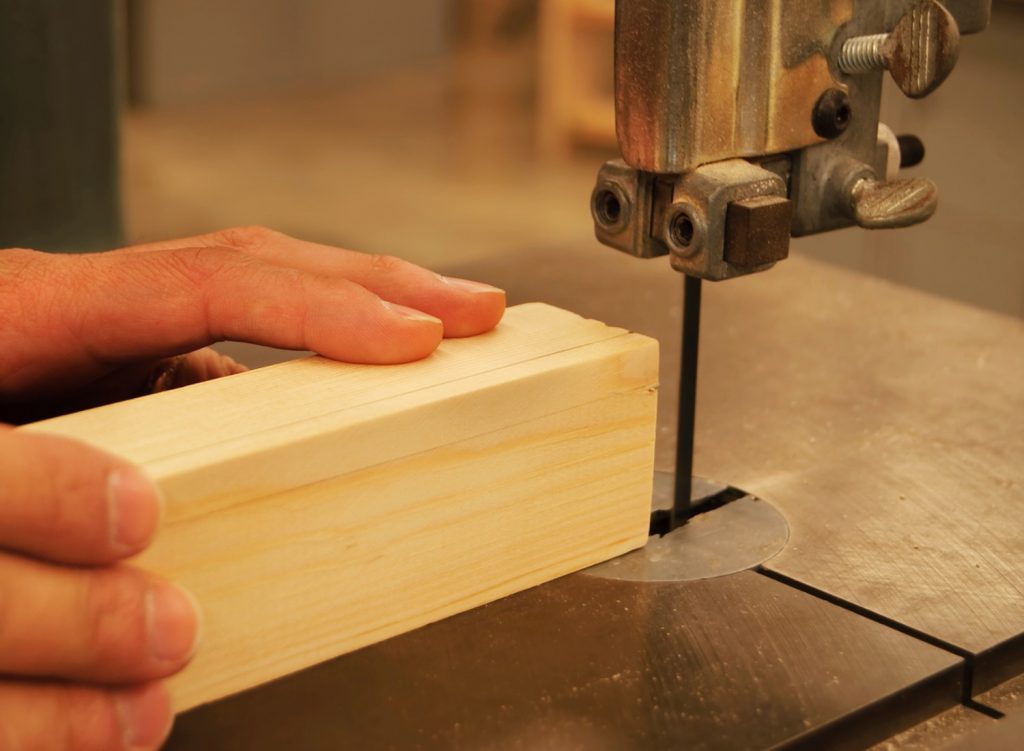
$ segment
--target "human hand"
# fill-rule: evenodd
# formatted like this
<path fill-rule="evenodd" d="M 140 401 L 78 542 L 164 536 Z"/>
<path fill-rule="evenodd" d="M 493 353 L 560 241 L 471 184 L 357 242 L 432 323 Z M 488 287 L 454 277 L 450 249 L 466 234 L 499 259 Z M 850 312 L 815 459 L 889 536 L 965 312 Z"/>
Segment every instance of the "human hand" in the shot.
<path fill-rule="evenodd" d="M 23 422 L 140 395 L 158 381 L 179 385 L 237 372 L 243 367 L 205 347 L 213 342 L 229 339 L 294 349 L 309 349 L 336 360 L 365 363 L 400 363 L 426 357 L 444 337 L 462 337 L 488 331 L 499 322 L 506 300 L 502 290 L 474 282 L 445 278 L 407 262 L 387 256 L 372 256 L 297 240 L 263 228 L 239 228 L 196 237 L 95 254 L 54 255 L 22 250 L 0 251 L 0 403 L 0 421 Z"/>
<path fill-rule="evenodd" d="M 203 347 L 223 338 L 281 347 L 309 349 L 342 361 L 395 364 L 428 356 L 444 336 L 467 336 L 493 329 L 504 311 L 504 293 L 486 285 L 441 277 L 403 261 L 327 248 L 258 228 L 233 230 L 195 238 L 88 255 L 56 256 L 21 250 L 0 251 L 0 417 L 24 421 L 144 393 L 158 376 L 178 385 L 239 371 L 238 365 Z M 191 598 L 174 586 L 120 562 L 145 548 L 159 526 L 160 506 L 155 489 L 126 462 L 65 438 L 14 431 L 0 424 L 0 677 L 0 748 L 79 749 L 146 749 L 159 747 L 169 731 L 173 713 L 160 680 L 184 667 L 198 643 L 199 619 Z"/>
<path fill-rule="evenodd" d="M 118 562 L 142 550 L 156 533 L 162 508 L 154 486 L 128 463 L 63 437 L 19 432 L 0 425 L 0 605 L 0 749 L 99 751 L 155 749 L 167 738 L 173 716 L 167 692 L 158 680 L 180 670 L 189 660 L 199 640 L 199 617 L 193 600 L 180 589 L 152 575 Z"/>

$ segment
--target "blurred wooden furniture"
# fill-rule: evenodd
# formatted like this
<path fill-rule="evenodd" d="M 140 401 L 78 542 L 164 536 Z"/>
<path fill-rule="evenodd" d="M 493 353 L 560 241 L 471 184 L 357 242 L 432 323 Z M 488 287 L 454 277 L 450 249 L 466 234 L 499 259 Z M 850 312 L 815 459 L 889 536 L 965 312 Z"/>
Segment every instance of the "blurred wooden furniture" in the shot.
<path fill-rule="evenodd" d="M 615 146 L 614 104 L 612 90 L 612 59 L 615 0 L 540 0 L 539 17 L 538 102 L 538 140 L 543 151 L 548 154 L 565 154 L 575 145 Z"/>

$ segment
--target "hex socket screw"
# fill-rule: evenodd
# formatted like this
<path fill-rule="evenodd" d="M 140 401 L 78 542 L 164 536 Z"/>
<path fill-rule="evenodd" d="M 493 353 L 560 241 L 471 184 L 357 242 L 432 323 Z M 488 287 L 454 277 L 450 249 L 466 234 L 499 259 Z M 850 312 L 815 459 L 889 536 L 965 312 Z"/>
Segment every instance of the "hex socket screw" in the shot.
<path fill-rule="evenodd" d="M 920 0 L 903 15 L 890 33 L 867 35 L 851 37 L 844 42 L 836 60 L 837 67 L 845 74 L 859 74 L 880 70 L 888 70 L 894 81 L 904 94 L 913 98 L 920 98 L 930 93 L 944 81 L 956 63 L 959 44 L 959 30 L 953 15 L 935 0 Z"/>

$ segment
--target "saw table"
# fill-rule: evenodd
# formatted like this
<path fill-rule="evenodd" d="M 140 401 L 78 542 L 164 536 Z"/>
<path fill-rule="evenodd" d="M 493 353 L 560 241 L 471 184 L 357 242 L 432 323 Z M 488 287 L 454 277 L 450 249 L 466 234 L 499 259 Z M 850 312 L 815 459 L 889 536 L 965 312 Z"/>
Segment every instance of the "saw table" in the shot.
<path fill-rule="evenodd" d="M 705 286 L 694 472 L 753 493 L 777 509 L 788 524 L 788 540 L 779 553 L 748 570 L 693 581 L 636 583 L 581 572 L 353 653 L 181 716 L 167 748 L 268 749 L 402 748 L 538 749 L 866 747 L 941 713 L 947 718 L 930 740 L 956 741 L 959 726 L 984 721 L 989 744 L 1021 727 L 1022 702 L 990 706 L 985 691 L 1024 672 L 1024 325 L 1019 321 L 798 257 L 765 274 Z M 676 383 L 682 278 L 668 268 L 588 247 L 551 247 L 445 271 L 504 285 L 512 302 L 542 299 L 661 339 L 663 385 Z M 671 470 L 675 453 L 675 389 L 663 386 L 659 425 L 658 465 Z M 684 529 L 707 523 L 727 507 L 695 517 Z"/>

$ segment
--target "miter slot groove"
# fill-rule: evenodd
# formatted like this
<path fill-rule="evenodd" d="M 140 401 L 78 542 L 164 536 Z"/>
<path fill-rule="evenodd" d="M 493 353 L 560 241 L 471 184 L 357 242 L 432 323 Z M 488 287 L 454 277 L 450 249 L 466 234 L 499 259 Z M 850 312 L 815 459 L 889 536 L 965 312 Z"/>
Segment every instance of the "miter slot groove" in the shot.
<path fill-rule="evenodd" d="M 1005 713 L 995 708 L 973 699 L 965 699 L 962 703 L 965 708 L 982 714 L 994 719 L 1001 719 L 1005 717 Z"/>
<path fill-rule="evenodd" d="M 854 603 L 763 566 L 757 566 L 756 572 L 880 624 L 960 657 L 963 661 L 963 668 L 961 704 L 967 708 L 997 719 L 1002 718 L 1005 714 L 998 710 L 973 699 L 975 664 L 975 655 L 963 648 Z"/>

